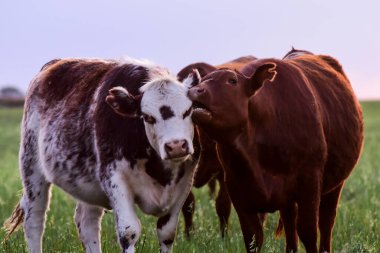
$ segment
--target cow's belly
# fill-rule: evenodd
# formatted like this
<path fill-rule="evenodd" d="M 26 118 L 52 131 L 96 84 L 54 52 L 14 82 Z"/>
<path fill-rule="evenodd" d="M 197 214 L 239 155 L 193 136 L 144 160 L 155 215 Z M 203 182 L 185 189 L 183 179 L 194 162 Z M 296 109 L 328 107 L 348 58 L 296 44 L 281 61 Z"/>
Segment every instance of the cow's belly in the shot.
<path fill-rule="evenodd" d="M 107 209 L 111 209 L 108 198 L 102 189 L 99 183 L 95 182 L 96 181 L 90 182 L 85 182 L 78 180 L 74 184 L 68 183 L 62 181 L 58 182 L 53 182 L 53 183 L 76 199 L 89 204 L 103 207 Z"/>
<path fill-rule="evenodd" d="M 65 142 L 57 136 L 45 136 L 42 134 L 39 141 L 39 158 L 41 165 L 41 169 L 47 181 L 51 182 L 75 198 L 83 202 L 94 205 L 98 205 L 109 209 L 109 202 L 107 197 L 102 189 L 99 181 L 96 175 L 96 170 L 97 166 L 95 156 L 93 152 L 89 151 L 91 149 L 80 143 L 71 142 L 69 147 L 65 146 Z M 49 142 L 43 141 L 47 139 L 50 140 Z M 82 151 L 87 150 L 87 153 Z"/>

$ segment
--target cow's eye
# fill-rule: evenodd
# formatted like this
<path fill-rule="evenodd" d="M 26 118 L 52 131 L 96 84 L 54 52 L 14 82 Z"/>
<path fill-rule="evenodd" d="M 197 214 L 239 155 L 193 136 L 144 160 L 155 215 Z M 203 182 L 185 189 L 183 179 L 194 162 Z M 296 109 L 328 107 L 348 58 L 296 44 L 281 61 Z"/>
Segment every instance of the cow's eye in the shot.
<path fill-rule="evenodd" d="M 145 122 L 149 124 L 154 124 L 156 123 L 156 119 L 152 116 L 146 114 L 142 114 L 142 116 Z"/>
<path fill-rule="evenodd" d="M 237 80 L 234 78 L 230 78 L 229 80 L 228 78 L 228 83 L 232 85 L 236 85 L 237 84 Z"/>
<path fill-rule="evenodd" d="M 190 115 L 192 111 L 192 107 L 189 108 L 189 109 L 185 111 L 183 115 L 183 119 L 184 119 Z"/>

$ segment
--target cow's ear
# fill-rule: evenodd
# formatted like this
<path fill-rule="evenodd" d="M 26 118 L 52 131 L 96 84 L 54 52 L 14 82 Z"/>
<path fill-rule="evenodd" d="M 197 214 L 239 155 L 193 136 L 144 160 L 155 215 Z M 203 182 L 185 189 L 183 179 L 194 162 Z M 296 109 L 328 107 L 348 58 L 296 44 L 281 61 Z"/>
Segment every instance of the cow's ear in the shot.
<path fill-rule="evenodd" d="M 106 101 L 113 110 L 118 114 L 125 117 L 137 117 L 139 116 L 140 108 L 140 104 L 142 96 L 143 95 L 134 96 L 129 93 L 126 89 L 120 86 L 118 86 L 109 90 L 109 93 L 107 97 L 106 96 Z"/>
<path fill-rule="evenodd" d="M 266 81 L 273 82 L 275 79 L 277 74 L 276 67 L 277 67 L 276 63 L 270 62 L 269 62 L 259 66 L 254 73 L 249 79 L 249 83 L 248 92 L 249 96 L 251 96 L 255 94 L 263 85 Z"/>
<path fill-rule="evenodd" d="M 183 81 L 184 79 L 188 77 L 189 74 L 193 72 L 193 71 L 195 68 L 198 72 L 200 77 L 202 78 L 208 74 L 216 70 L 217 69 L 216 67 L 206 63 L 200 62 L 198 63 L 196 63 L 188 65 L 178 72 L 177 77 L 179 81 Z"/>
<path fill-rule="evenodd" d="M 200 83 L 201 79 L 201 77 L 199 71 L 197 69 L 193 69 L 191 73 L 182 81 L 185 86 L 190 89 L 192 87 Z"/>

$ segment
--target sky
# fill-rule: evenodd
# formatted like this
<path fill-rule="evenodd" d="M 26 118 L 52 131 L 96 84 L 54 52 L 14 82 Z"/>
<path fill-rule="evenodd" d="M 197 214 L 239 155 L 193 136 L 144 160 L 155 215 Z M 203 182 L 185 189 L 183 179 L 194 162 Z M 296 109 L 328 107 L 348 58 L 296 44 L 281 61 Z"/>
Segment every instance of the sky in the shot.
<path fill-rule="evenodd" d="M 380 0 L 332 0 L 276 0 L 259 1 L 255 0 L 192 0 L 162 0 L 158 1 L 150 0 L 111 0 L 107 1 L 93 0 L 76 0 L 54 1 L 43 0 L 27 1 L 13 0 L 0 2 L 0 87 L 11 84 L 25 92 L 30 81 L 38 72 L 43 64 L 54 58 L 77 57 L 118 59 L 125 56 L 148 59 L 177 73 L 182 67 L 194 62 L 203 61 L 212 64 L 219 64 L 244 55 L 253 55 L 260 58 L 282 58 L 292 47 L 307 50 L 314 53 L 331 55 L 339 60 L 348 76 L 359 99 L 380 99 Z"/>

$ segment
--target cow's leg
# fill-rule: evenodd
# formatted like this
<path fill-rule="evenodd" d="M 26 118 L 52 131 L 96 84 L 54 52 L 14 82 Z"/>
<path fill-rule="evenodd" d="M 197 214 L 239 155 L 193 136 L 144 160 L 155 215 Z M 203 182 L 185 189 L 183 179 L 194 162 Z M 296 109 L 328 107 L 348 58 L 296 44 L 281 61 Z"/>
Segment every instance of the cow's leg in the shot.
<path fill-rule="evenodd" d="M 188 239 L 190 236 L 190 232 L 193 228 L 193 219 L 195 204 L 195 198 L 191 190 L 182 208 L 182 212 L 184 217 L 185 225 L 185 233 Z"/>
<path fill-rule="evenodd" d="M 160 253 L 171 253 L 173 248 L 173 244 L 175 237 L 177 224 L 178 222 L 179 211 L 174 210 L 173 212 L 159 218 L 157 224 L 157 234 L 160 245 Z"/>
<path fill-rule="evenodd" d="M 50 183 L 46 181 L 45 177 L 41 172 L 41 164 L 39 163 L 37 145 L 37 137 L 33 131 L 26 129 L 23 135 L 20 152 L 20 170 L 24 187 L 23 196 L 20 203 L 20 206 L 24 213 L 24 231 L 26 239 L 30 252 L 34 253 L 38 253 L 42 252 L 42 237 L 45 225 L 46 211 L 49 205 L 50 195 Z"/>
<path fill-rule="evenodd" d="M 238 216 L 243 235 L 245 245 L 247 253 L 248 252 L 260 252 L 260 249 L 263 243 L 263 233 L 262 224 L 259 217 L 257 213 L 250 213 L 243 210 L 239 210 L 238 206 L 234 205 L 238 208 L 236 209 Z"/>
<path fill-rule="evenodd" d="M 213 198 L 215 196 L 216 186 L 216 178 L 215 180 L 214 178 L 210 180 L 207 184 L 208 184 L 210 197 Z"/>
<path fill-rule="evenodd" d="M 220 187 L 216 201 L 216 208 L 217 214 L 219 218 L 220 226 L 222 236 L 223 238 L 228 227 L 228 221 L 231 211 L 231 201 L 228 194 L 226 185 L 223 181 L 223 179 L 219 179 L 219 183 Z"/>
<path fill-rule="evenodd" d="M 318 214 L 320 199 L 320 185 L 318 181 L 320 177 L 311 174 L 306 177 L 299 186 L 298 195 L 298 202 L 297 225 L 297 231 L 300 239 L 304 245 L 307 253 L 317 253 L 317 234 Z"/>
<path fill-rule="evenodd" d="M 281 217 L 284 227 L 286 239 L 286 253 L 297 252 L 298 246 L 298 239 L 296 225 L 297 212 L 297 208 L 296 203 L 293 203 L 288 206 L 280 211 Z"/>
<path fill-rule="evenodd" d="M 38 253 L 42 252 L 42 237 L 45 227 L 46 211 L 49 205 L 50 195 L 50 185 L 42 176 L 38 176 L 36 172 L 34 172 L 33 175 L 24 179 L 24 193 L 20 205 L 24 212 L 24 231 L 28 247 L 31 253 Z"/>
<path fill-rule="evenodd" d="M 101 253 L 100 236 L 100 228 L 102 216 L 104 212 L 102 208 L 90 205 L 80 202 L 78 202 L 76 207 L 74 219 L 77 226 L 78 232 L 84 248 L 86 253 Z"/>
<path fill-rule="evenodd" d="M 319 218 L 320 240 L 320 247 L 319 252 L 331 252 L 331 245 L 332 231 L 334 226 L 336 214 L 337 207 L 339 200 L 341 191 L 343 187 L 343 184 L 338 187 L 332 191 L 325 195 L 321 197 L 321 201 L 319 211 Z"/>
<path fill-rule="evenodd" d="M 119 242 L 123 253 L 135 253 L 135 245 L 140 235 L 141 231 L 141 225 L 139 220 L 135 212 L 134 203 L 134 197 L 126 184 L 124 180 L 125 176 L 118 168 L 111 166 L 106 170 L 108 171 L 102 180 L 102 186 L 104 190 L 110 201 L 111 206 L 114 212 L 118 237 Z"/>

